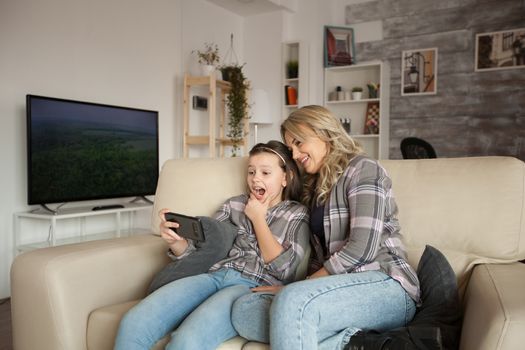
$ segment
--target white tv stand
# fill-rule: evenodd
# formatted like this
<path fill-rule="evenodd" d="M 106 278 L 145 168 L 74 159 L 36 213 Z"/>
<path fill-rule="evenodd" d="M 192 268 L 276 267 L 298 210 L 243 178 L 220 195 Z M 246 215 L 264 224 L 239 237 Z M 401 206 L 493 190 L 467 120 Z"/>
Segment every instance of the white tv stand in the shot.
<path fill-rule="evenodd" d="M 41 248 L 80 242 L 84 241 L 106 239 L 148 232 L 150 230 L 142 230 L 135 228 L 133 223 L 134 217 L 138 211 L 151 210 L 153 206 L 148 203 L 125 203 L 124 208 L 120 208 L 97 210 L 93 210 L 89 207 L 65 208 L 56 213 L 49 212 L 42 209 L 38 211 L 26 212 L 18 212 L 14 214 L 13 237 L 14 257 L 20 252 Z M 41 241 L 21 244 L 21 234 L 23 234 L 22 225 L 23 219 L 49 221 L 50 225 L 49 230 L 48 237 Z M 85 223 L 87 218 L 103 215 L 115 215 L 115 230 L 110 232 L 102 232 L 86 234 Z M 56 230 L 58 222 L 67 219 L 78 219 L 78 235 L 71 237 L 58 239 L 56 236 Z M 124 233 L 122 229 L 122 213 L 127 214 L 128 226 Z"/>

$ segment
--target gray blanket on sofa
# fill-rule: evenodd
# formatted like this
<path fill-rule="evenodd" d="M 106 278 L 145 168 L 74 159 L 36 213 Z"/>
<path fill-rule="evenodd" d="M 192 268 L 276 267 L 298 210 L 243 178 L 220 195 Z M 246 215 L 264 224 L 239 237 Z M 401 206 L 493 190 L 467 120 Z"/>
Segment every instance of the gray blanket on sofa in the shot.
<path fill-rule="evenodd" d="M 208 217 L 200 217 L 202 224 L 205 237 L 205 240 L 201 242 L 195 242 L 196 251 L 182 259 L 171 262 L 155 275 L 148 289 L 148 294 L 152 292 L 166 284 L 178 279 L 198 274 L 207 272 L 212 265 L 226 257 L 232 246 L 235 238 L 237 234 L 238 228 L 229 222 L 220 222 L 215 219 Z"/>

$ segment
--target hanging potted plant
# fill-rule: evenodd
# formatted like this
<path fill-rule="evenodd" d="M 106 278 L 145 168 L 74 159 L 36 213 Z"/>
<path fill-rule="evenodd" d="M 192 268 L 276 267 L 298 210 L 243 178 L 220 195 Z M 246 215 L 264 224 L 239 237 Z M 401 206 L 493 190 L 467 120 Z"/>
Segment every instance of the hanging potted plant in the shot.
<path fill-rule="evenodd" d="M 231 83 L 231 87 L 230 91 L 226 97 L 226 105 L 229 118 L 228 124 L 229 128 L 227 135 L 230 139 L 232 143 L 232 157 L 237 156 L 240 149 L 240 144 L 244 138 L 244 125 L 249 107 L 247 97 L 248 82 L 242 70 L 243 66 L 238 63 L 238 59 L 233 46 L 233 34 L 231 34 L 230 47 L 226 54 L 224 61 L 225 63 L 219 67 L 222 74 L 222 79 Z"/>
<path fill-rule="evenodd" d="M 198 61 L 201 65 L 201 69 L 202 75 L 208 76 L 215 70 L 215 66 L 219 63 L 220 58 L 217 44 L 209 43 L 205 43 L 205 48 L 203 51 L 197 50 L 192 51 L 192 53 L 197 53 Z"/>
<path fill-rule="evenodd" d="M 238 64 L 238 58 L 234 49 L 233 40 L 233 32 L 230 39 L 230 46 L 224 58 L 223 64 L 218 68 L 221 72 L 222 76 L 222 80 L 230 82 L 230 76 L 242 74 L 242 67 L 244 66 Z"/>
<path fill-rule="evenodd" d="M 229 72 L 228 78 L 231 85 L 231 89 L 226 98 L 226 104 L 229 116 L 228 124 L 229 128 L 227 135 L 232 142 L 232 157 L 238 156 L 239 146 L 245 135 L 244 132 L 244 125 L 248 107 L 248 103 L 246 94 L 248 87 L 248 82 L 242 70 L 242 66 L 237 65 L 229 67 L 233 68 Z"/>
<path fill-rule="evenodd" d="M 242 66 L 237 65 L 233 64 L 228 64 L 230 65 L 224 65 L 219 67 L 219 71 L 220 69 L 222 76 L 222 80 L 230 82 L 231 80 L 230 76 L 237 75 L 241 73 L 242 73 Z"/>

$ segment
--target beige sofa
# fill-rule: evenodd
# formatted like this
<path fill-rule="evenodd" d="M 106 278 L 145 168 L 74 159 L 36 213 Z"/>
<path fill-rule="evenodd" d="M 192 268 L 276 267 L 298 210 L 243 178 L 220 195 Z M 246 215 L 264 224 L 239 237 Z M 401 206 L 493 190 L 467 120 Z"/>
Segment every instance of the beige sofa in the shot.
<path fill-rule="evenodd" d="M 394 189 L 400 211 L 399 215 L 411 263 L 415 268 L 426 243 L 437 247 L 447 256 L 457 275 L 464 307 L 464 320 L 460 349 L 519 349 L 525 344 L 525 265 L 517 261 L 525 258 L 525 164 L 517 159 L 505 157 L 483 157 L 422 160 L 389 160 L 381 161 L 393 179 Z M 91 242 L 37 250 L 19 255 L 14 261 L 11 272 L 13 335 L 15 350 L 102 350 L 111 349 L 120 317 L 137 300 L 145 295 L 146 288 L 154 273 L 167 263 L 163 241 L 155 235 L 138 235 L 133 237 Z M 244 188 L 245 158 L 170 160 L 163 166 L 155 199 L 152 229 L 156 230 L 158 222 L 155 212 L 165 206 L 186 214 L 210 215 L 225 198 L 241 192 Z M 239 336 L 223 344 L 220 349 L 240 349 L 247 342 Z M 243 349 L 267 349 L 266 345 L 250 343 Z"/>

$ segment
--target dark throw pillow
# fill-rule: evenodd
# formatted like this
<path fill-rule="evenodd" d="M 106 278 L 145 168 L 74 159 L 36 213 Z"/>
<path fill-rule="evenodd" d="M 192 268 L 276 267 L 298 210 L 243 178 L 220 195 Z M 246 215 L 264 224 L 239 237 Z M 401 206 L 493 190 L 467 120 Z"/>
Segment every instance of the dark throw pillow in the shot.
<path fill-rule="evenodd" d="M 422 304 L 417 310 L 413 319 L 407 326 L 381 333 L 373 331 L 359 332 L 352 336 L 349 343 L 345 349 L 392 350 L 426 349 L 430 350 L 439 349 L 458 349 L 461 330 L 462 315 L 455 273 L 445 257 L 439 250 L 427 244 L 418 265 L 417 272 L 420 283 Z"/>
<path fill-rule="evenodd" d="M 443 254 L 437 249 L 431 246 L 427 245 L 419 263 L 417 271 L 421 289 L 422 306 L 417 311 L 409 326 L 412 327 L 436 326 L 440 328 L 443 346 L 444 349 L 456 349 L 459 347 L 462 319 L 462 312 L 459 298 L 457 282 L 455 274 L 452 268 Z"/>
<path fill-rule="evenodd" d="M 205 240 L 200 242 L 195 242 L 195 246 L 196 250 L 182 259 L 171 262 L 155 275 L 148 289 L 149 294 L 168 283 L 178 279 L 198 274 L 207 272 L 212 265 L 226 257 L 230 250 L 237 234 L 238 228 L 229 222 L 221 222 L 209 217 L 200 217 L 201 219 Z"/>

